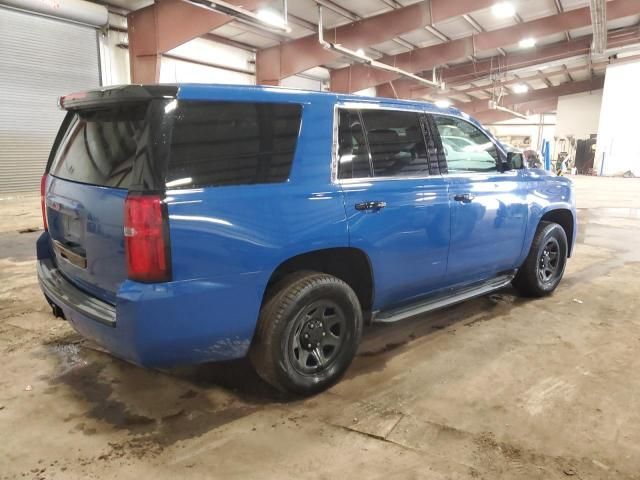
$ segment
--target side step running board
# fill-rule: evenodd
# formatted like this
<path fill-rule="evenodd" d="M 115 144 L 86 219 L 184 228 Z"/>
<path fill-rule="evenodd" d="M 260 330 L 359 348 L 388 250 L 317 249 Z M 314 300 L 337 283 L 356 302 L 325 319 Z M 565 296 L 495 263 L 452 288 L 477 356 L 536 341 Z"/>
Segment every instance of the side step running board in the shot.
<path fill-rule="evenodd" d="M 480 284 L 474 284 L 452 293 L 441 293 L 416 303 L 391 310 L 374 313 L 372 322 L 390 323 L 394 322 L 456 304 L 478 296 L 481 296 L 506 286 L 510 283 L 515 276 L 515 272 L 506 275 L 502 275 Z"/>

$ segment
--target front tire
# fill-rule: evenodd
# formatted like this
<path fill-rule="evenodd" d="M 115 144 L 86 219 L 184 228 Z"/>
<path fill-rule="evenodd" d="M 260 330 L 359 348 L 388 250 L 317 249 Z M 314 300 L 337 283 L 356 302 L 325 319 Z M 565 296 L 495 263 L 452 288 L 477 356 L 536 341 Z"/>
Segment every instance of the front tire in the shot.
<path fill-rule="evenodd" d="M 287 277 L 277 285 L 261 309 L 258 328 L 249 353 L 250 360 L 257 373 L 268 383 L 282 391 L 304 395 L 317 393 L 333 385 L 344 374 L 354 357 L 361 339 L 363 322 L 361 308 L 356 294 L 345 282 L 329 274 L 310 272 L 301 272 Z"/>
<path fill-rule="evenodd" d="M 538 227 L 527 258 L 512 282 L 514 286 L 522 295 L 532 297 L 542 297 L 550 294 L 556 289 L 562 278 L 565 269 L 568 251 L 568 244 L 565 230 L 559 225 L 553 222 L 541 221 Z"/>

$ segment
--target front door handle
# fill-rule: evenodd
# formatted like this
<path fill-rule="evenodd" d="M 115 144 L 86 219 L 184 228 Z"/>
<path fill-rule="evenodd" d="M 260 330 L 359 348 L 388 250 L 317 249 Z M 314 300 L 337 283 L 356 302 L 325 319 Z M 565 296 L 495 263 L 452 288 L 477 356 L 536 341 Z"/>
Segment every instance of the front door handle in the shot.
<path fill-rule="evenodd" d="M 379 210 L 385 207 L 386 207 L 386 202 L 382 201 L 368 201 L 366 202 L 362 202 L 355 204 L 355 209 L 359 211 L 370 210 Z"/>
<path fill-rule="evenodd" d="M 466 194 L 457 194 L 452 198 L 456 201 L 458 201 L 464 203 L 470 203 L 475 197 L 475 195 L 468 193 L 464 193 Z"/>

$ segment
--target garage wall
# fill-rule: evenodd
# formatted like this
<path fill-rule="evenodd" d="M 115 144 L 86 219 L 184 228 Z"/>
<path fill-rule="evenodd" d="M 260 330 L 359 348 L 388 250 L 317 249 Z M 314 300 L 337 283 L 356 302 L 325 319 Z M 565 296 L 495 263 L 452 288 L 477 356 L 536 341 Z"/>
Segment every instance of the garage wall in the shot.
<path fill-rule="evenodd" d="M 0 196 L 18 192 L 39 192 L 39 183 L 55 136 L 65 113 L 58 109 L 57 100 L 60 95 L 99 86 L 100 82 L 97 36 L 94 28 L 0 7 L 0 106 Z"/>
<path fill-rule="evenodd" d="M 572 136 L 577 139 L 588 139 L 593 134 L 597 134 L 601 108 L 603 90 L 593 91 L 564 96 L 558 98 L 556 132 L 557 136 L 562 137 Z"/>
<path fill-rule="evenodd" d="M 246 50 L 199 38 L 188 42 L 168 52 L 162 59 L 160 77 L 160 83 L 190 82 L 207 83 L 255 84 L 255 53 Z M 222 68 L 213 67 L 206 64 L 214 64 Z"/>
<path fill-rule="evenodd" d="M 110 30 L 104 33 L 99 33 L 100 56 L 102 79 L 102 85 L 118 85 L 130 83 L 130 74 L 129 55 L 127 46 L 128 40 L 126 33 Z"/>
<path fill-rule="evenodd" d="M 596 171 L 604 175 L 620 175 L 630 170 L 636 176 L 640 176 L 640 142 L 638 137 L 640 130 L 638 123 L 637 116 L 640 109 L 640 89 L 638 88 L 640 76 L 640 62 L 608 65 L 606 73 L 599 124 L 595 163 Z"/>
<path fill-rule="evenodd" d="M 515 118 L 504 121 L 483 125 L 502 141 L 509 143 L 524 149 L 526 144 L 522 141 L 528 137 L 530 142 L 526 147 L 539 151 L 541 148 L 543 140 L 548 140 L 553 146 L 556 129 L 556 114 L 537 114 L 530 116 L 526 119 Z"/>

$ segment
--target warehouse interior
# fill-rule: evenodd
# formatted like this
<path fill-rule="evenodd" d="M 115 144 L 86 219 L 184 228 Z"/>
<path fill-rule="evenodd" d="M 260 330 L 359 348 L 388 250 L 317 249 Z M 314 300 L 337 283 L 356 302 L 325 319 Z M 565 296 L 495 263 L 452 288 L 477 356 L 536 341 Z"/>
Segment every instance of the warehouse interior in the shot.
<path fill-rule="evenodd" d="M 640 109 L 640 2 L 636 0 L 0 0 L 0 347 L 4 359 L 0 377 L 1 478 L 203 478 L 395 478 L 472 479 L 638 478 L 640 467 L 640 381 L 636 375 L 640 342 L 640 255 L 640 147 L 636 114 Z M 433 313 L 395 324 L 371 326 L 345 379 L 325 393 L 306 399 L 290 398 L 266 386 L 243 361 L 159 371 L 140 368 L 114 358 L 55 317 L 41 295 L 35 272 L 35 242 L 42 229 L 40 182 L 53 142 L 66 113 L 57 106 L 60 95 L 115 85 L 197 83 L 265 86 L 433 102 L 440 107 L 454 106 L 482 123 L 501 142 L 524 153 L 530 165 L 574 181 L 579 225 L 576 248 L 560 287 L 550 298 L 521 299 L 511 288 Z"/>

